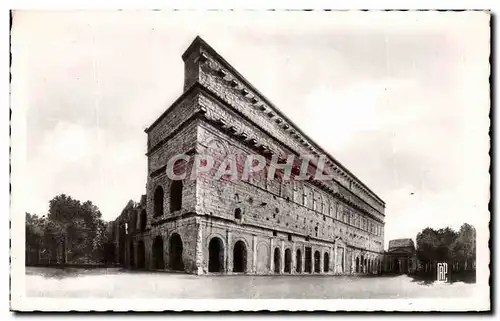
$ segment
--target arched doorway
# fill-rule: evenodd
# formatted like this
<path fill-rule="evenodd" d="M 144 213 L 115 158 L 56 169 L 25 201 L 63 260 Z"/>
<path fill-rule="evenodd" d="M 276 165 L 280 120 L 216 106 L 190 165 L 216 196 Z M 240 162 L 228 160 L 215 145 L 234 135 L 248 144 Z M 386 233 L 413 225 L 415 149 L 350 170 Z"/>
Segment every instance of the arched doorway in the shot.
<path fill-rule="evenodd" d="M 323 272 L 325 273 L 329 272 L 329 254 L 325 252 L 324 255 L 324 267 Z"/>
<path fill-rule="evenodd" d="M 314 272 L 316 273 L 320 273 L 320 255 L 319 251 L 315 251 L 314 256 Z"/>
<path fill-rule="evenodd" d="M 181 209 L 182 207 L 182 196 L 183 184 L 181 180 L 176 180 L 172 182 L 170 192 L 170 212 L 173 212 Z"/>
<path fill-rule="evenodd" d="M 306 247 L 305 250 L 305 260 L 304 265 L 306 274 L 307 273 L 311 273 L 313 272 L 312 265 L 312 251 L 311 247 Z"/>
<path fill-rule="evenodd" d="M 359 267 L 360 269 L 359 262 L 359 257 L 356 258 L 355 269 L 356 273 L 359 273 Z"/>
<path fill-rule="evenodd" d="M 129 250 L 129 264 L 131 268 L 134 268 L 135 266 L 134 249 L 134 245 L 133 241 L 130 241 Z"/>
<path fill-rule="evenodd" d="M 163 240 L 161 236 L 156 236 L 153 243 L 153 269 L 163 269 L 165 268 L 164 264 L 164 260 L 163 253 L 164 252 L 163 247 Z"/>
<path fill-rule="evenodd" d="M 143 241 L 139 241 L 137 245 L 137 264 L 138 268 L 145 268 L 145 246 Z"/>
<path fill-rule="evenodd" d="M 247 252 L 246 247 L 244 242 L 240 240 L 235 243 L 233 251 L 233 272 L 246 272 L 247 260 Z"/>
<path fill-rule="evenodd" d="M 215 237 L 210 240 L 209 247 L 209 256 L 208 271 L 213 273 L 224 272 L 224 248 L 222 240 L 217 237 Z"/>
<path fill-rule="evenodd" d="M 281 258 L 280 252 L 279 248 L 275 248 L 274 253 L 274 272 L 277 274 L 279 274 L 281 270 L 280 268 Z"/>
<path fill-rule="evenodd" d="M 185 270 L 184 269 L 183 258 L 182 259 L 183 246 L 181 238 L 179 234 L 175 233 L 170 237 L 169 246 L 169 265 L 172 270 L 181 271 Z"/>
<path fill-rule="evenodd" d="M 364 268 L 363 272 L 366 273 L 368 272 L 367 267 L 367 258 L 364 259 L 364 263 L 363 266 L 364 264 Z"/>
<path fill-rule="evenodd" d="M 284 272 L 287 273 L 291 273 L 291 268 L 292 262 L 291 251 L 290 249 L 286 249 L 285 252 L 285 259 Z"/>
<path fill-rule="evenodd" d="M 296 254 L 296 271 L 297 273 L 301 273 L 302 271 L 302 257 L 300 249 L 297 249 Z"/>
<path fill-rule="evenodd" d="M 360 260 L 359 272 L 362 273 L 364 272 L 364 267 L 363 265 L 364 261 L 364 257 L 362 254 Z"/>

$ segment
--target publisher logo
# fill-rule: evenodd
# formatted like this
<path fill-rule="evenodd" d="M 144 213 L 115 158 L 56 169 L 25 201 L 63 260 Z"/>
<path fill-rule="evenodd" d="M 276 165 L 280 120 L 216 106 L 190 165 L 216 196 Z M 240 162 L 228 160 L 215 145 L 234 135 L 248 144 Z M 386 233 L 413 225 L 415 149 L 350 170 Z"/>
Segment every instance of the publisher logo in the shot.
<path fill-rule="evenodd" d="M 448 271 L 448 267 L 447 263 L 438 263 L 437 266 L 437 281 L 440 282 L 446 282 L 448 281 L 448 277 L 447 275 Z"/>

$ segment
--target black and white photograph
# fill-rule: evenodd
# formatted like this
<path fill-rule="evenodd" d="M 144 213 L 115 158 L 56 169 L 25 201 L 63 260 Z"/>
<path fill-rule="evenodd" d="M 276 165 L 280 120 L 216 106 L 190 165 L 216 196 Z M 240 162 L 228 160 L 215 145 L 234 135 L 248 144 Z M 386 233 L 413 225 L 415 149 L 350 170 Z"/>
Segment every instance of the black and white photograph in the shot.
<path fill-rule="evenodd" d="M 18 311 L 442 311 L 490 311 L 490 301 L 490 118 L 490 11 L 444 11 L 209 10 L 13 10 L 11 25 L 11 175 L 10 213 L 11 229 L 11 310 Z"/>

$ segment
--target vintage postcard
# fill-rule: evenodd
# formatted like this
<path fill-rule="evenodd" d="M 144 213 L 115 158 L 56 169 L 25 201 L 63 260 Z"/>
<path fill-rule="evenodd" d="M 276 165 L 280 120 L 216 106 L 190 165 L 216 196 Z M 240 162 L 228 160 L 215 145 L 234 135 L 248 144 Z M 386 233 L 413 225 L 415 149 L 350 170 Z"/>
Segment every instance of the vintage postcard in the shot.
<path fill-rule="evenodd" d="M 490 196 L 490 83 L 490 13 L 486 11 L 441 12 L 331 11 L 13 11 L 11 39 L 11 309 L 17 311 L 260 311 L 490 311 L 490 214 L 488 207 Z"/>

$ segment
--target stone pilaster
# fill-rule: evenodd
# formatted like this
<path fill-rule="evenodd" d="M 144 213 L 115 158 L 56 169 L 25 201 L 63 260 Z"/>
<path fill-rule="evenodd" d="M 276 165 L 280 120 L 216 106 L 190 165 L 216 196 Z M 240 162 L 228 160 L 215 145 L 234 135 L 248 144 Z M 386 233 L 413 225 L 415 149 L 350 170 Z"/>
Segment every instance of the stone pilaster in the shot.
<path fill-rule="evenodd" d="M 252 237 L 252 264 L 251 269 L 252 273 L 256 273 L 257 261 L 257 237 L 258 236 L 254 235 Z"/>
<path fill-rule="evenodd" d="M 274 273 L 274 238 L 271 238 L 270 241 L 270 265 L 269 263 L 270 268 L 270 272 L 271 274 Z"/>
<path fill-rule="evenodd" d="M 284 240 L 281 240 L 281 246 L 280 255 L 281 253 L 280 262 L 281 262 L 280 267 L 280 274 L 283 274 L 284 272 L 285 255 L 284 250 Z"/>
<path fill-rule="evenodd" d="M 337 242 L 335 242 L 334 249 L 333 266 L 333 271 L 336 275 L 339 271 L 338 270 L 337 263 L 338 259 L 337 258 Z"/>
<path fill-rule="evenodd" d="M 226 265 L 227 271 L 228 273 L 232 273 L 233 269 L 233 264 L 232 260 L 233 258 L 232 251 L 232 232 L 228 230 L 226 232 L 226 242 L 227 246 L 226 253 L 227 253 L 226 258 Z"/>
<path fill-rule="evenodd" d="M 203 274 L 203 228 L 201 223 L 199 219 L 197 219 L 197 228 L 198 226 L 196 245 L 196 266 L 197 272 L 195 272 L 199 275 Z"/>

